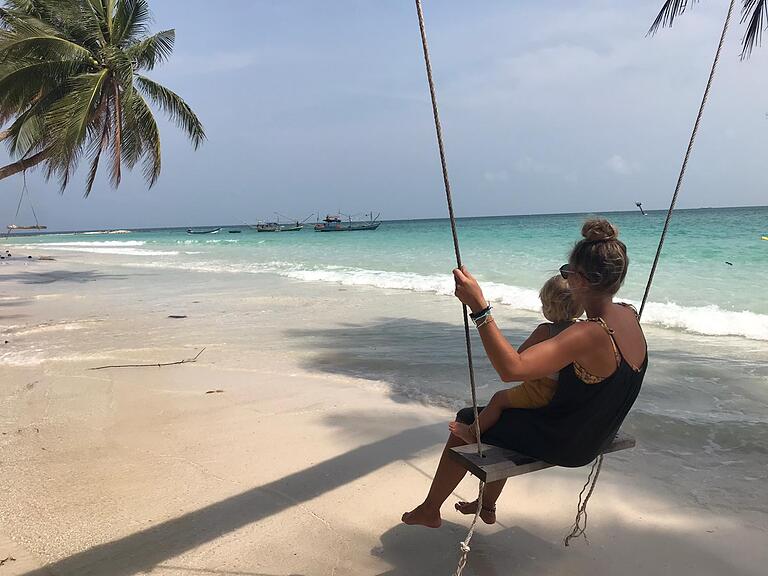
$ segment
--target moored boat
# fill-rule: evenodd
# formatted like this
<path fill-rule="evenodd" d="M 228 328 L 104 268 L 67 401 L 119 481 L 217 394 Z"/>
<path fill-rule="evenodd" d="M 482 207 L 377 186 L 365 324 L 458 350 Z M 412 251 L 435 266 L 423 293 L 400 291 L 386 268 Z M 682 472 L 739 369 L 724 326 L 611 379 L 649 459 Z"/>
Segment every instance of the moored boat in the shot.
<path fill-rule="evenodd" d="M 377 221 L 379 214 L 374 218 L 371 212 L 369 221 L 353 222 L 350 216 L 347 222 L 342 222 L 341 218 L 337 215 L 327 215 L 323 221 L 315 225 L 314 229 L 318 232 L 331 232 L 354 231 L 376 230 L 382 223 Z"/>
<path fill-rule="evenodd" d="M 188 234 L 213 234 L 218 233 L 221 229 L 219 226 L 218 228 L 208 229 L 194 229 L 190 228 L 186 230 L 187 235 Z"/>
<path fill-rule="evenodd" d="M 281 224 L 274 222 L 269 223 L 260 223 L 255 226 L 256 232 L 284 232 L 299 231 L 303 229 L 303 227 L 300 223 L 290 224 Z"/>

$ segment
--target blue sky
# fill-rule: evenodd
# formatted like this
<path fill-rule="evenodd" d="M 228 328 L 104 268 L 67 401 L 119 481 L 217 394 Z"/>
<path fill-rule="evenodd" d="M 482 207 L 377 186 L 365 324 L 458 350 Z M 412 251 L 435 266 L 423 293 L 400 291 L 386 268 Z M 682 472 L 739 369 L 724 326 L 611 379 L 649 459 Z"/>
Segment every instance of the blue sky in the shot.
<path fill-rule="evenodd" d="M 40 220 L 56 229 L 77 229 L 236 223 L 274 218 L 274 211 L 302 217 L 316 211 L 381 212 L 384 219 L 445 216 L 445 207 L 414 6 L 412 0 L 229 0 L 225 2 L 154 0 L 155 29 L 176 28 L 178 44 L 171 60 L 151 75 L 185 97 L 205 123 L 209 139 L 196 153 L 173 126 L 161 123 L 164 167 L 159 183 L 149 191 L 137 171 L 114 191 L 101 179 L 90 198 L 82 199 L 82 174 L 61 197 L 54 182 L 27 176 Z M 705 0 L 656 38 L 644 37 L 661 0 L 479 1 L 425 0 L 425 10 L 458 215 L 476 215 L 623 210 L 640 200 L 651 209 L 667 205 L 717 41 L 727 1 Z M 764 161 L 767 137 L 768 46 L 743 63 L 738 58 L 742 26 L 732 28 L 680 202 L 681 207 L 765 204 L 767 179 Z M 21 182 L 18 176 L 0 182 L 1 217 L 12 222 Z M 32 219 L 27 206 L 18 220 Z"/>

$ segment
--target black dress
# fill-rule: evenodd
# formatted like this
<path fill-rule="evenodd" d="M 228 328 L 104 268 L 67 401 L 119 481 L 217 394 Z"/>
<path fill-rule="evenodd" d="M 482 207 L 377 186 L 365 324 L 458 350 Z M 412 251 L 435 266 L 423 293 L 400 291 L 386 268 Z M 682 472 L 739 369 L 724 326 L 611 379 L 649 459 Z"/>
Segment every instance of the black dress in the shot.
<path fill-rule="evenodd" d="M 488 429 L 481 437 L 484 443 L 511 449 L 526 455 L 560 466 L 577 467 L 589 464 L 611 442 L 637 397 L 647 368 L 648 360 L 647 353 L 639 370 L 635 370 L 624 358 L 614 340 L 612 331 L 607 328 L 619 360 L 617 371 L 597 384 L 586 384 L 576 373 L 577 367 L 572 363 L 560 371 L 557 391 L 548 405 L 537 409 L 508 409 L 503 411 L 498 422 Z M 464 408 L 457 413 L 457 421 L 472 425 L 474 419 L 472 408 Z"/>

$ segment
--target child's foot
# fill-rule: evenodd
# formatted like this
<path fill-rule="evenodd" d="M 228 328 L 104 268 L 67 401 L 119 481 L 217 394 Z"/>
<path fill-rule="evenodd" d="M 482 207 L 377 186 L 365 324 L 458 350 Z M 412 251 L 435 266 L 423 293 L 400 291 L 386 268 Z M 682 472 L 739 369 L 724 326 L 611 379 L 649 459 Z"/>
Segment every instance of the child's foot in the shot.
<path fill-rule="evenodd" d="M 468 425 L 458 422 L 454 421 L 449 423 L 449 429 L 452 434 L 458 437 L 463 440 L 469 444 L 472 444 L 476 443 L 474 432 L 474 428 Z"/>
<path fill-rule="evenodd" d="M 442 522 L 439 510 L 436 511 L 426 508 L 423 503 L 411 511 L 403 514 L 401 519 L 405 524 L 412 525 L 420 525 L 432 528 L 439 528 Z"/>
<path fill-rule="evenodd" d="M 477 507 L 477 500 L 470 502 L 459 501 L 455 505 L 455 509 L 461 513 L 467 515 L 476 513 Z M 487 524 L 494 524 L 496 521 L 496 509 L 494 505 L 494 508 L 482 507 L 480 514 L 480 518 Z"/>

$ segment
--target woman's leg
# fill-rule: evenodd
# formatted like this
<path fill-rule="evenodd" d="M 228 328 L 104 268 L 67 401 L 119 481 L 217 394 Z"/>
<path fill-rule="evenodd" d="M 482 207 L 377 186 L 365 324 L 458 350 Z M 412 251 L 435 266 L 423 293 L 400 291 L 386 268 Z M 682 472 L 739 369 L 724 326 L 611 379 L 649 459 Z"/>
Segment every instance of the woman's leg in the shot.
<path fill-rule="evenodd" d="M 436 528 L 441 525 L 440 508 L 466 474 L 466 470 L 449 457 L 447 453 L 450 448 L 466 444 L 465 442 L 451 433 L 444 449 L 427 496 L 424 502 L 411 511 L 403 514 L 402 521 L 407 524 L 420 525 Z"/>
<path fill-rule="evenodd" d="M 480 518 L 487 524 L 494 524 L 496 521 L 496 503 L 506 483 L 506 479 L 501 480 L 486 484 L 483 494 L 482 509 L 480 513 Z M 477 507 L 477 499 L 470 502 L 460 501 L 455 504 L 455 509 L 463 514 L 475 514 Z"/>

